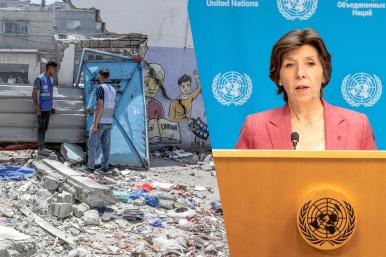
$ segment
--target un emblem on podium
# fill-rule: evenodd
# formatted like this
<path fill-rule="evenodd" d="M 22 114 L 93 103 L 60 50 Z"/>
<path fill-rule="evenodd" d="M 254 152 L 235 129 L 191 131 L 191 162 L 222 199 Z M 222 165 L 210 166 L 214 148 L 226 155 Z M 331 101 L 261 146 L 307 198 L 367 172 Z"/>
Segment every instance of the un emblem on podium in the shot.
<path fill-rule="evenodd" d="M 313 192 L 304 199 L 298 212 L 297 221 L 298 229 L 303 239 L 311 246 L 320 250 L 333 250 L 342 246 L 350 239 L 354 232 L 356 227 L 356 214 L 353 207 L 345 196 L 338 192 L 328 189 L 320 189 Z"/>

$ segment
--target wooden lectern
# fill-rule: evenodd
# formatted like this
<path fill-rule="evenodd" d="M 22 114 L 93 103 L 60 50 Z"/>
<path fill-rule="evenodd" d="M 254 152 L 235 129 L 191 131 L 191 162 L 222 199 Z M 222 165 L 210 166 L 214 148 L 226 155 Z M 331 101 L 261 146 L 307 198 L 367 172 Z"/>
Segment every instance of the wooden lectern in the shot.
<path fill-rule="evenodd" d="M 214 150 L 213 152 L 229 245 L 231 257 L 382 257 L 386 257 L 386 151 L 271 151 L 249 150 Z M 316 249 L 304 241 L 297 227 L 297 217 L 299 208 L 304 198 L 314 190 L 321 187 L 338 190 L 347 196 L 356 212 L 356 228 L 350 240 L 337 250 L 323 251 Z"/>

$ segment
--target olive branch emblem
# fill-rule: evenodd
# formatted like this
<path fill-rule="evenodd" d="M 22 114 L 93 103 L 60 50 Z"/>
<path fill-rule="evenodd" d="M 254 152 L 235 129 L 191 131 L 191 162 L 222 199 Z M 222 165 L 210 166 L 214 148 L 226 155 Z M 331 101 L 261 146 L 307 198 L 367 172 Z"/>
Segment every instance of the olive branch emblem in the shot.
<path fill-rule="evenodd" d="M 370 107 L 377 103 L 380 98 L 381 98 L 382 92 L 382 82 L 379 77 L 374 74 L 373 73 L 373 77 L 375 81 L 377 89 L 375 94 L 369 101 L 365 102 L 355 102 L 349 94 L 347 88 L 348 83 L 351 78 L 351 74 L 345 76 L 342 82 L 341 89 L 342 95 L 345 101 L 350 105 L 356 107 L 360 107 L 358 106 L 362 105 L 366 107 Z"/>
<path fill-rule="evenodd" d="M 305 15 L 299 16 L 294 16 L 288 13 L 283 5 L 283 0 L 277 0 L 277 4 L 279 11 L 284 18 L 288 20 L 293 20 L 298 19 L 302 21 L 309 19 L 315 12 L 317 8 L 318 4 L 318 0 L 312 0 L 312 5 L 310 9 Z"/>
<path fill-rule="evenodd" d="M 333 246 L 344 244 L 349 238 L 355 230 L 355 221 L 356 219 L 354 210 L 352 206 L 347 202 L 343 200 L 343 205 L 347 213 L 347 225 L 342 232 L 337 238 L 325 239 L 314 235 L 311 230 L 307 221 L 307 214 L 311 206 L 311 201 L 307 201 L 300 210 L 298 219 L 299 223 L 299 229 L 304 238 L 310 243 L 316 245 L 322 245 L 327 243 Z"/>
<path fill-rule="evenodd" d="M 240 106 L 247 102 L 250 98 L 252 94 L 253 90 L 253 86 L 252 81 L 249 75 L 245 73 L 239 76 L 243 76 L 246 81 L 246 91 L 245 93 L 240 99 L 231 101 L 227 100 L 222 96 L 220 90 L 219 92 L 218 84 L 223 75 L 223 76 L 228 73 L 222 74 L 220 73 L 214 77 L 212 85 L 212 91 L 213 95 L 218 102 L 223 105 L 228 106 L 232 104 L 236 106 Z"/>

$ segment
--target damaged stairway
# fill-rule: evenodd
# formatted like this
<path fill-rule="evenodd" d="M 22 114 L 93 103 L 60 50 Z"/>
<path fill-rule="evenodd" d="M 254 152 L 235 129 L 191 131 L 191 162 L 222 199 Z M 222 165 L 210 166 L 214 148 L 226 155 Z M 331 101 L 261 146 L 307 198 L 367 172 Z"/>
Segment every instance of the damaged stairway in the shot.
<path fill-rule="evenodd" d="M 0 85 L 0 142 L 36 142 L 37 130 L 37 121 L 31 96 L 32 92 L 32 86 L 26 85 Z M 54 86 L 54 105 L 56 109 L 56 113 L 51 116 L 49 127 L 46 137 L 46 142 L 51 143 L 81 143 L 86 142 L 85 117 L 84 110 L 83 89 L 74 87 L 58 87 Z"/>

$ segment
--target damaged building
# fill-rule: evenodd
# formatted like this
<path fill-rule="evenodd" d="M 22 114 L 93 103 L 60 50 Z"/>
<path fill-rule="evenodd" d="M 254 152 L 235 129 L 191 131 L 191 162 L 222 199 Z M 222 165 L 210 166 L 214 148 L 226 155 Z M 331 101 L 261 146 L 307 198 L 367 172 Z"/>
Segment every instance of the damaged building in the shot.
<path fill-rule="evenodd" d="M 132 2 L 129 6 L 124 1 L 116 1 L 106 7 L 102 1 L 96 0 L 86 2 L 75 0 L 46 5 L 44 0 L 40 5 L 31 4 L 28 10 L 20 7 L 15 12 L 14 7 L 2 8 L 0 11 L 7 13 L 9 30 L 14 32 L 9 35 L 1 34 L 0 39 L 0 57 L 0 66 L 5 65 L 3 84 L 31 84 L 38 74 L 43 71 L 44 63 L 51 59 L 57 60 L 61 66 L 57 80 L 64 100 L 76 101 L 77 105 L 71 105 L 73 109 L 65 109 L 64 114 L 68 115 L 73 110 L 77 117 L 71 121 L 82 120 L 82 97 L 76 99 L 66 98 L 65 87 L 73 93 L 67 93 L 74 96 L 76 89 L 81 96 L 81 90 L 73 88 L 77 78 L 83 48 L 89 48 L 143 58 L 144 88 L 146 98 L 148 137 L 151 151 L 162 149 L 166 147 L 175 147 L 193 151 L 203 152 L 210 149 L 209 134 L 202 96 L 201 87 L 194 51 L 187 8 L 187 2 L 174 0 L 167 3 L 149 0 Z M 59 121 L 52 124 L 54 129 L 64 126 L 76 129 L 75 138 L 66 142 L 85 142 L 84 125 L 67 123 L 65 118 L 63 124 Z M 27 138 L 34 135 L 33 113 L 30 109 L 22 112 L 29 112 L 31 116 L 27 121 L 33 123 L 28 126 L 29 132 Z M 40 14 L 50 18 L 41 23 L 33 18 Z M 183 93 L 181 89 L 182 84 L 189 85 L 189 93 Z M 143 20 L 143 13 L 147 13 L 147 22 L 133 22 L 131 20 Z M 7 69 L 20 74 L 11 75 L 7 73 Z M 50 136 L 52 142 L 58 141 L 58 137 Z M 44 26 L 44 30 L 38 31 L 34 30 Z M 43 31 L 45 35 L 37 38 Z M 25 15 L 28 11 L 32 14 Z"/>
<path fill-rule="evenodd" d="M 206 116 L 198 73 L 196 73 L 197 67 L 187 7 L 187 1 L 175 0 L 164 1 L 154 0 L 131 1 L 129 5 L 126 0 L 118 0 L 107 3 L 103 0 L 92 0 L 88 1 L 78 0 L 65 0 L 75 7 L 84 9 L 95 8 L 99 10 L 101 19 L 106 25 L 106 30 L 112 33 L 123 34 L 137 32 L 148 36 L 148 48 L 145 58 L 144 70 L 146 99 L 148 114 L 149 138 L 150 148 L 156 150 L 166 146 L 174 146 L 189 150 L 202 152 L 210 149 L 209 134 Z M 183 94 L 180 87 L 183 82 L 190 87 L 189 94 Z M 181 97 L 188 100 L 179 101 Z"/>
<path fill-rule="evenodd" d="M 20 0 L 0 0 L 4 13 L 8 12 L 7 27 L 12 35 L 0 35 L 0 65 L 11 67 L 10 72 L 22 72 L 23 84 L 18 78 L 0 82 L 0 189 L 0 257 L 15 257 L 170 256 L 212 257 L 229 256 L 226 235 L 213 160 L 210 152 L 209 136 L 186 7 L 186 1 L 176 0 L 165 1 L 137 0 L 127 4 L 127 0 L 104 1 L 94 0 L 67 1 L 48 4 L 43 0 L 38 4 Z M 139 149 L 149 157 L 151 166 L 141 167 L 115 164 L 106 174 L 97 170 L 91 174 L 81 170 L 85 160 L 86 126 L 90 127 L 90 117 L 85 111 L 92 100 L 100 65 L 106 66 L 112 71 L 111 82 L 117 90 L 118 114 L 126 123 L 115 122 L 115 131 L 125 132 L 123 140 L 112 132 L 113 152 L 123 155 L 124 151 Z M 35 142 L 37 126 L 31 95 L 31 85 L 35 77 L 42 72 L 46 61 L 55 59 L 60 66 L 53 94 L 56 111 L 51 118 L 46 140 L 49 144 L 49 157 L 38 156 L 34 145 L 25 142 Z M 48 13 L 50 20 L 43 24 L 32 16 Z M 181 82 L 191 88 L 185 96 L 180 88 Z M 141 127 L 130 128 L 140 119 Z M 150 140 L 138 147 L 138 140 Z M 187 97 L 188 101 L 177 101 L 182 97 Z M 43 30 L 45 35 L 35 38 Z M 41 31 L 34 31 L 38 27 L 44 27 Z"/>
<path fill-rule="evenodd" d="M 41 71 L 41 66 L 42 60 L 51 58 L 55 56 L 56 45 L 53 36 L 53 14 L 50 10 L 18 8 L 9 7 L 7 8 L 0 8 L 0 68 L 0 83 L 7 84 L 31 84 L 36 77 Z"/>

